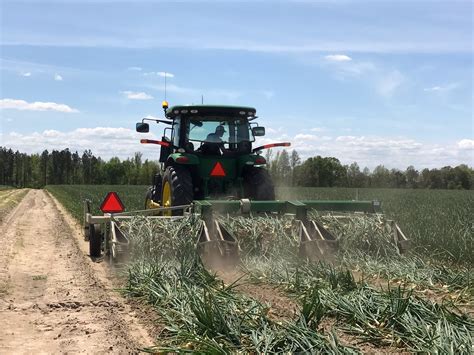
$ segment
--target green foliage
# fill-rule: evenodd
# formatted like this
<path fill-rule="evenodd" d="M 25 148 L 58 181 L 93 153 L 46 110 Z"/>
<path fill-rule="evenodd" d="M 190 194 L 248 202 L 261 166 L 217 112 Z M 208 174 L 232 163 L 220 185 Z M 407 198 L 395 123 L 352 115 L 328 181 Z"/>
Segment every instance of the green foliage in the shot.
<path fill-rule="evenodd" d="M 19 187 L 28 187 L 39 188 L 47 185 L 68 184 L 147 184 L 159 170 L 159 165 L 156 161 L 142 160 L 142 153 L 135 153 L 134 157 L 124 160 L 114 157 L 107 161 L 93 155 L 91 151 L 87 150 L 81 155 L 77 152 L 72 152 L 68 149 L 61 150 L 45 151 L 41 154 L 28 154 L 17 152 L 0 146 L 0 165 L 2 169 L 0 176 L 0 184 L 4 184 Z"/>
<path fill-rule="evenodd" d="M 197 237 L 199 222 L 191 217 L 177 221 L 163 220 L 156 223 L 150 228 L 137 229 L 144 221 L 140 218 L 129 220 L 127 229 L 136 233 L 130 235 L 133 246 L 134 264 L 130 267 L 127 286 L 125 292 L 131 296 L 144 298 L 156 308 L 166 326 L 159 338 L 159 344 L 148 351 L 224 353 L 247 352 L 267 353 L 321 352 L 330 354 L 355 353 L 352 348 L 341 345 L 333 334 L 326 335 L 317 331 L 315 327 L 323 315 L 324 310 L 318 308 L 317 299 L 313 297 L 308 300 L 308 304 L 296 318 L 278 322 L 269 318 L 267 306 L 252 298 L 235 291 L 232 286 L 225 285 L 206 270 L 192 247 Z M 144 241 L 149 238 L 164 247 L 164 251 L 157 248 L 150 250 L 152 244 Z M 177 248 L 166 248 L 166 239 L 169 245 L 177 242 Z"/>
<path fill-rule="evenodd" d="M 290 257 L 296 256 L 298 252 L 300 242 L 300 238 L 295 227 L 293 218 L 277 218 L 257 216 L 250 218 L 233 216 L 233 217 L 220 217 L 220 220 L 228 230 L 230 230 L 237 239 L 239 244 L 241 258 L 257 256 L 265 259 L 285 256 Z"/>
<path fill-rule="evenodd" d="M 324 318 L 334 318 L 344 330 L 373 345 L 386 347 L 405 348 L 415 352 L 440 353 L 451 353 L 470 354 L 473 344 L 474 320 L 466 314 L 462 314 L 454 307 L 444 304 L 439 304 L 431 300 L 423 299 L 413 293 L 412 289 L 405 288 L 400 286 L 377 289 L 362 282 L 356 283 L 351 272 L 343 266 L 336 267 L 322 263 L 316 264 L 297 263 L 293 261 L 283 260 L 270 264 L 255 259 L 246 263 L 246 270 L 253 279 L 260 283 L 266 282 L 278 285 L 300 302 L 302 308 L 300 318 L 302 324 L 312 323 L 315 327 Z"/>
<path fill-rule="evenodd" d="M 294 178 L 295 185 L 300 186 L 312 186 L 331 187 L 344 185 L 346 174 L 345 166 L 344 168 L 338 159 L 331 157 L 326 157 L 316 156 L 318 157 L 308 158 L 302 165 L 295 167 Z"/>
<path fill-rule="evenodd" d="M 309 200 L 316 199 L 351 200 L 355 199 L 364 200 L 377 200 L 382 201 L 382 206 L 387 218 L 395 220 L 412 243 L 414 250 L 430 257 L 436 258 L 447 259 L 458 262 L 466 262 L 474 266 L 474 191 L 427 190 L 390 189 L 310 188 L 281 188 L 276 191 L 279 199 L 296 199 Z M 340 233 L 347 235 L 343 230 L 339 229 Z"/>

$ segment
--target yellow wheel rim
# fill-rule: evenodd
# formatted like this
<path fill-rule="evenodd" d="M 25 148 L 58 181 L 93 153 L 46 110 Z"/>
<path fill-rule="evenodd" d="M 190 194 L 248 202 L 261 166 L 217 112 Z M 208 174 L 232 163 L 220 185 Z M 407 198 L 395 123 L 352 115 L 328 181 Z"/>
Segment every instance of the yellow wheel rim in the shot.
<path fill-rule="evenodd" d="M 165 207 L 170 207 L 172 206 L 171 193 L 171 189 L 170 185 L 168 181 L 166 181 L 163 186 L 162 199 L 162 206 Z M 163 212 L 164 217 L 165 216 L 170 216 L 172 215 L 172 211 L 170 210 Z"/>

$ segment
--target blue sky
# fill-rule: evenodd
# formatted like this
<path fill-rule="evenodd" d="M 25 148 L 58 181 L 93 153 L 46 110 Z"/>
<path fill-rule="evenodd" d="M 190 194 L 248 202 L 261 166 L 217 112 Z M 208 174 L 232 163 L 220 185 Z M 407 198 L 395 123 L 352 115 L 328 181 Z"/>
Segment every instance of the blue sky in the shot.
<path fill-rule="evenodd" d="M 357 1 L 345 0 L 323 1 L 189 1 L 175 2 L 153 1 L 32 1 L 1 1 L 1 50 L 0 57 L 1 91 L 1 145 L 28 152 L 37 152 L 68 147 L 81 151 L 87 148 L 106 158 L 116 155 L 126 157 L 141 149 L 148 158 L 156 158 L 156 148 L 140 146 L 133 128 L 136 121 L 145 116 L 162 117 L 160 105 L 164 97 L 164 72 L 168 73 L 167 98 L 171 104 L 199 103 L 203 94 L 205 103 L 254 105 L 268 134 L 262 141 L 290 141 L 303 157 L 318 155 L 338 157 L 345 164 L 356 160 L 363 166 L 373 167 L 379 164 L 401 168 L 411 165 L 421 168 L 474 163 L 472 2 L 468 1 Z M 157 126 L 149 136 L 159 136 L 163 127 Z"/>

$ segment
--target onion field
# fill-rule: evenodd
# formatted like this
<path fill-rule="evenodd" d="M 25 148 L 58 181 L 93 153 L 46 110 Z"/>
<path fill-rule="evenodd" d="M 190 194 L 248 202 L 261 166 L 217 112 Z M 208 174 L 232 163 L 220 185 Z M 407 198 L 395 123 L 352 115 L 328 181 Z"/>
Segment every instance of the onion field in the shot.
<path fill-rule="evenodd" d="M 372 352 L 425 352 L 469 354 L 473 353 L 474 313 L 474 289 L 472 272 L 474 249 L 474 191 L 365 189 L 280 188 L 277 193 L 279 199 L 376 199 L 382 201 L 384 210 L 389 217 L 396 220 L 412 243 L 412 250 L 401 256 L 391 242 L 391 235 L 380 224 L 380 219 L 364 216 L 354 216 L 344 223 L 328 215 L 312 214 L 311 218 L 321 221 L 338 234 L 340 249 L 332 262 L 309 263 L 298 256 L 298 235 L 289 218 L 258 216 L 251 218 L 221 216 L 220 220 L 235 236 L 239 245 L 240 263 L 232 269 L 212 270 L 205 267 L 194 247 L 201 221 L 193 215 L 179 221 L 151 220 L 141 217 L 132 218 L 121 226 L 132 239 L 131 255 L 124 281 L 124 295 L 153 305 L 161 331 L 151 352 L 200 352 L 221 354 L 234 353 L 295 353 L 299 352 L 345 354 Z M 88 197 L 97 208 L 108 191 L 117 191 L 128 210 L 143 209 L 145 186 L 48 186 L 47 190 L 59 200 L 79 221 L 82 217 L 82 200 Z"/>

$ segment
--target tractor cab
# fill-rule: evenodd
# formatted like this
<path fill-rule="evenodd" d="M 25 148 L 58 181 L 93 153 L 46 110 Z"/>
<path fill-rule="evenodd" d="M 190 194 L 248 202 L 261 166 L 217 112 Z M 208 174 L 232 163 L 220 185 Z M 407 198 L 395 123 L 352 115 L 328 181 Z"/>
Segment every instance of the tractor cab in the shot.
<path fill-rule="evenodd" d="M 166 117 L 173 120 L 172 139 L 173 145 L 183 148 L 186 152 L 200 156 L 236 156 L 244 154 L 250 154 L 252 150 L 252 143 L 255 142 L 255 137 L 264 135 L 265 131 L 264 127 L 258 127 L 257 123 L 251 123 L 256 117 L 254 108 L 244 107 L 209 106 L 175 106 L 167 111 Z"/>
<path fill-rule="evenodd" d="M 149 132 L 149 125 L 144 121 L 149 120 L 168 125 L 165 129 L 161 141 L 142 139 L 140 143 L 161 145 L 160 160 L 164 174 L 157 174 L 147 194 L 145 204 L 147 208 L 186 205 L 195 200 L 216 199 L 222 198 L 237 199 L 273 200 L 275 198 L 273 182 L 264 167 L 267 161 L 260 155 L 263 149 L 278 146 L 289 146 L 289 143 L 277 143 L 253 148 L 255 138 L 265 134 L 265 128 L 252 121 L 257 118 L 255 108 L 238 106 L 197 105 L 169 107 L 165 100 L 163 104 L 166 120 L 144 119 L 137 124 L 137 132 Z"/>

